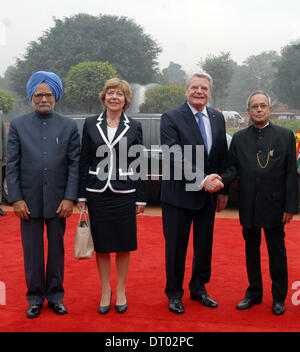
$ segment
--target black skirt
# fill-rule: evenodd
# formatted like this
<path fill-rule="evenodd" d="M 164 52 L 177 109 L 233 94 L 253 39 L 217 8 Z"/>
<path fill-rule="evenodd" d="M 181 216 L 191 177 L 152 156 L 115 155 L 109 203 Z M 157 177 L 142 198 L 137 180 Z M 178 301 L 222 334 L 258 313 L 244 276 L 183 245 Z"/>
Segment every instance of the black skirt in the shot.
<path fill-rule="evenodd" d="M 98 253 L 125 252 L 132 251 L 137 249 L 137 232 L 136 219 L 135 192 L 126 194 L 122 193 L 115 193 L 108 189 L 104 193 L 87 192 L 87 202 L 93 240 L 95 251 Z"/>

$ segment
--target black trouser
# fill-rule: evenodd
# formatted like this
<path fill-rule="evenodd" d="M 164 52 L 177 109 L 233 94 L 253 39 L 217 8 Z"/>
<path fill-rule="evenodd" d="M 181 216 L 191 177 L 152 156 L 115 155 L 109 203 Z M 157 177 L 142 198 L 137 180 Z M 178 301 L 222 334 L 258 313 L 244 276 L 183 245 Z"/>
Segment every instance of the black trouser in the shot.
<path fill-rule="evenodd" d="M 288 285 L 287 260 L 284 236 L 285 238 L 284 227 L 282 226 L 276 228 L 264 228 L 265 237 L 269 256 L 269 262 L 270 274 L 272 281 L 272 293 L 274 301 L 283 303 L 287 295 Z M 261 270 L 260 248 L 261 240 L 261 228 L 243 228 L 243 236 L 245 240 L 247 273 L 250 285 L 245 293 L 247 297 L 260 299 L 263 294 L 263 290 Z"/>
<path fill-rule="evenodd" d="M 189 284 L 189 288 L 192 293 L 199 295 L 206 292 L 204 285 L 210 281 L 211 269 L 212 245 L 215 210 L 210 202 L 207 202 L 205 207 L 200 210 L 193 210 L 176 207 L 162 202 L 163 228 L 165 238 L 166 272 L 167 279 L 165 291 L 168 298 L 181 298 L 184 292 L 182 287 L 183 283 L 185 268 L 185 262 L 190 230 L 193 221 L 193 248 L 194 250 L 192 276 Z"/>
<path fill-rule="evenodd" d="M 65 219 L 53 218 L 49 219 L 39 218 L 32 218 L 29 220 L 21 220 L 21 232 L 24 256 L 25 274 L 28 291 L 26 295 L 27 299 L 30 304 L 42 304 L 46 297 L 49 303 L 62 302 L 64 294 L 63 284 L 64 270 L 64 243 Z M 45 274 L 44 245 L 44 222 L 47 228 L 48 248 L 46 275 Z"/>

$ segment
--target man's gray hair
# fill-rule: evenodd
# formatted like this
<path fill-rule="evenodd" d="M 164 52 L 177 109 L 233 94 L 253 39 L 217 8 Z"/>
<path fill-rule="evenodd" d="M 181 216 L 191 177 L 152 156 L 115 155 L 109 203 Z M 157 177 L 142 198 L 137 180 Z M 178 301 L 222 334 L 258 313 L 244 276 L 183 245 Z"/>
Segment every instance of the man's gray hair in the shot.
<path fill-rule="evenodd" d="M 247 108 L 251 107 L 250 106 L 250 101 L 252 97 L 258 94 L 261 94 L 267 97 L 269 105 L 271 106 L 271 99 L 269 95 L 265 92 L 261 90 L 257 90 L 253 92 L 252 92 L 248 98 L 247 101 Z"/>
<path fill-rule="evenodd" d="M 186 82 L 186 88 L 188 88 L 190 84 L 191 79 L 195 77 L 201 78 L 205 78 L 208 79 L 208 80 L 210 84 L 210 89 L 212 90 L 213 85 L 213 81 L 212 77 L 207 73 L 205 72 L 201 72 L 199 73 L 195 73 L 191 75 L 188 76 Z"/>

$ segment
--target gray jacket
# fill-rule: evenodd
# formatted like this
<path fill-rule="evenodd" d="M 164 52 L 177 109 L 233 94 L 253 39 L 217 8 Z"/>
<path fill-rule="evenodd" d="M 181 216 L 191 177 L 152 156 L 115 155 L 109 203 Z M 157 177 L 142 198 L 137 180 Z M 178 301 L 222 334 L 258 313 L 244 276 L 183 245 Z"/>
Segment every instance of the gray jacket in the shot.
<path fill-rule="evenodd" d="M 41 115 L 34 112 L 14 118 L 11 122 L 8 136 L 7 149 L 7 167 L 6 169 L 9 199 L 11 203 L 22 199 L 26 202 L 32 217 L 38 217 L 51 218 L 57 216 L 56 211 L 62 199 L 77 200 L 80 147 L 80 139 L 77 127 L 74 121 L 70 118 L 54 112 L 48 115 Z"/>

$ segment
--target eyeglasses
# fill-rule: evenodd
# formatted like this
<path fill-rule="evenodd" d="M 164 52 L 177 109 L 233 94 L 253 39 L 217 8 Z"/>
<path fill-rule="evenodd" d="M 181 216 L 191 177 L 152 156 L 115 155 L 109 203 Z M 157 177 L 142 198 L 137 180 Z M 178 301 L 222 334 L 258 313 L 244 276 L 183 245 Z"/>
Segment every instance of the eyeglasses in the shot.
<path fill-rule="evenodd" d="M 44 96 L 47 99 L 49 99 L 53 97 L 54 95 L 55 94 L 48 92 L 50 93 L 37 93 L 33 95 L 34 97 L 35 98 L 41 100 Z"/>
<path fill-rule="evenodd" d="M 260 108 L 261 110 L 265 110 L 270 106 L 268 105 L 263 103 L 261 104 L 255 104 L 251 106 L 250 107 L 251 110 L 258 110 Z"/>

